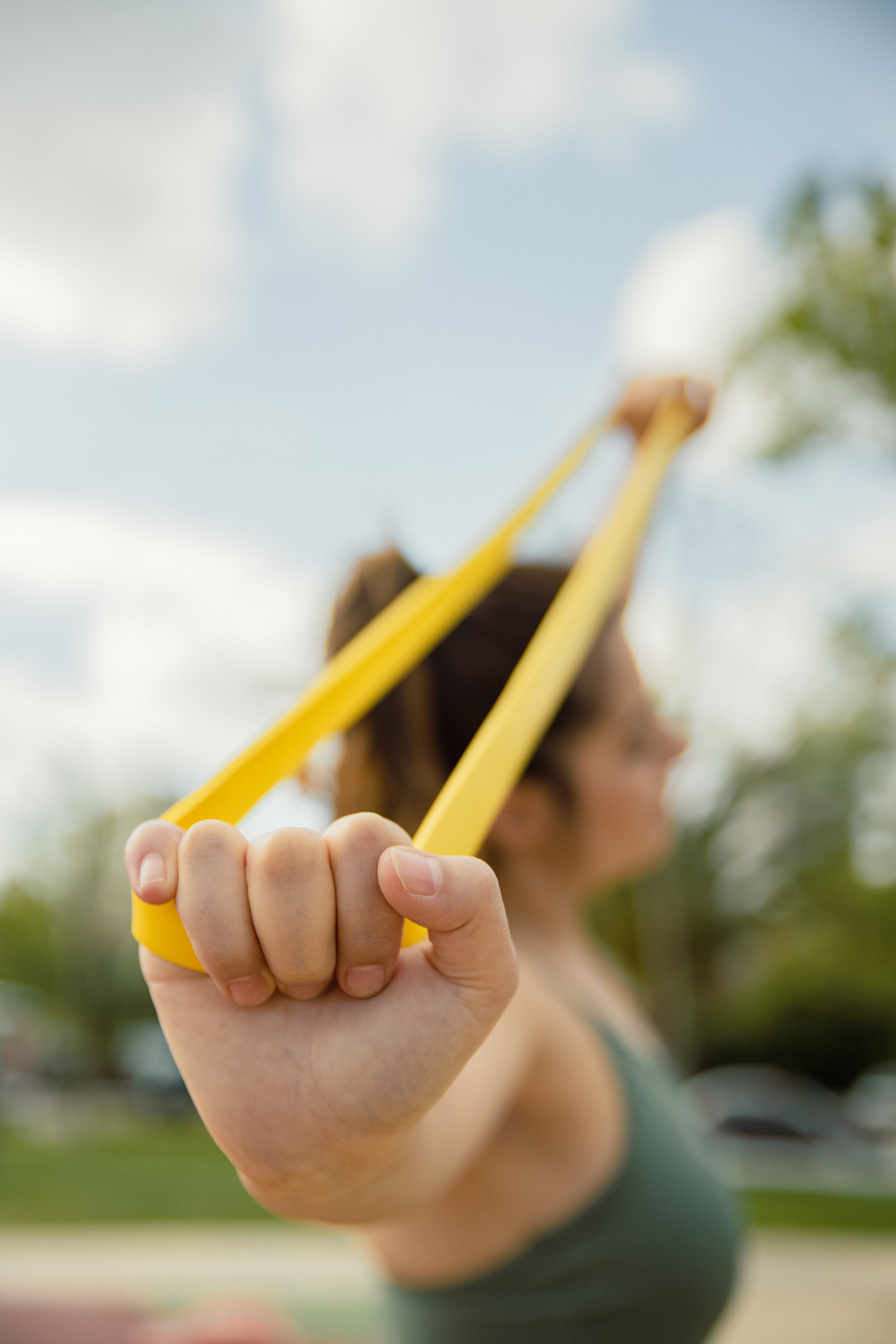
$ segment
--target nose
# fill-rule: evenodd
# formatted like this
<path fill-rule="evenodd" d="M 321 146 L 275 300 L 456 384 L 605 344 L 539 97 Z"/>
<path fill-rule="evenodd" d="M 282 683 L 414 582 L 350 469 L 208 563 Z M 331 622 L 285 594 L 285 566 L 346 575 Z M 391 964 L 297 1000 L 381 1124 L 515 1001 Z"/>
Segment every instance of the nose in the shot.
<path fill-rule="evenodd" d="M 689 741 L 686 735 L 677 727 L 663 720 L 661 726 L 665 757 L 669 762 L 681 755 L 689 745 Z"/>

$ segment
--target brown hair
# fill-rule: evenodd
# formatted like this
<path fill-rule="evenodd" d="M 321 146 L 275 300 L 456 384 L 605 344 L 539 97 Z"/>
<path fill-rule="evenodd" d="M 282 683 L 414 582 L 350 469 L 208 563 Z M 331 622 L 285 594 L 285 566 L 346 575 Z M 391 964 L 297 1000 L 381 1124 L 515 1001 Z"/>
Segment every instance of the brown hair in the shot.
<path fill-rule="evenodd" d="M 412 834 L 498 697 L 569 571 L 553 565 L 516 565 L 431 653 L 348 732 L 334 790 L 336 816 L 368 810 L 387 815 Z M 418 575 L 396 548 L 363 559 L 356 567 L 334 609 L 327 645 L 331 657 Z M 551 785 L 568 808 L 574 803 L 563 767 L 563 746 L 568 737 L 600 716 L 604 707 L 603 634 L 589 659 L 590 670 L 597 666 L 597 675 L 579 676 L 523 772 Z M 617 612 L 604 629 L 604 635 L 618 616 Z"/>

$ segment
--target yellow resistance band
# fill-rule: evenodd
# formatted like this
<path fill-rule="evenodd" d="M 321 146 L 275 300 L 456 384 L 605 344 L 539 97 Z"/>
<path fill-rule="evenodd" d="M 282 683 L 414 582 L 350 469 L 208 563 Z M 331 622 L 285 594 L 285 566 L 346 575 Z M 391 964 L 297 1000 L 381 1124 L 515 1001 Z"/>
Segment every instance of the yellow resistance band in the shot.
<path fill-rule="evenodd" d="M 660 406 L 639 446 L 632 467 L 608 521 L 587 544 L 502 693 L 416 833 L 414 844 L 438 853 L 477 853 L 496 815 L 578 673 L 632 563 L 657 490 L 676 449 L 695 425 L 694 409 L 684 400 Z M 202 788 L 172 807 L 164 817 L 186 827 L 209 817 L 236 823 L 276 781 L 293 771 L 318 740 L 355 722 L 394 685 L 497 583 L 512 561 L 513 542 L 560 484 L 579 466 L 598 437 L 612 427 L 612 418 L 594 424 L 529 499 L 469 559 L 445 576 L 417 579 L 330 661 L 296 708 Z M 177 964 L 202 970 L 172 901 L 156 907 L 132 898 L 132 932 L 139 942 Z M 426 931 L 407 921 L 404 945 L 426 938 Z"/>
<path fill-rule="evenodd" d="M 419 577 L 329 660 L 295 707 L 202 787 L 167 809 L 163 818 L 186 828 L 201 820 L 212 818 L 235 824 L 279 781 L 296 770 L 317 742 L 354 724 L 415 666 L 498 582 L 512 563 L 516 539 L 559 488 L 583 463 L 597 441 L 615 426 L 611 416 L 593 423 L 535 490 L 466 560 L 444 575 Z M 137 941 L 177 964 L 202 970 L 172 901 L 156 907 L 132 897 L 132 933 Z"/>
<path fill-rule="evenodd" d="M 415 846 L 440 854 L 475 854 L 481 847 L 496 816 L 571 687 L 622 588 L 650 516 L 651 506 L 674 453 L 694 427 L 694 411 L 684 402 L 661 405 L 639 445 L 632 466 L 606 523 L 591 536 L 501 693 L 416 832 Z M 426 938 L 426 931 L 406 921 L 403 945 Z"/>

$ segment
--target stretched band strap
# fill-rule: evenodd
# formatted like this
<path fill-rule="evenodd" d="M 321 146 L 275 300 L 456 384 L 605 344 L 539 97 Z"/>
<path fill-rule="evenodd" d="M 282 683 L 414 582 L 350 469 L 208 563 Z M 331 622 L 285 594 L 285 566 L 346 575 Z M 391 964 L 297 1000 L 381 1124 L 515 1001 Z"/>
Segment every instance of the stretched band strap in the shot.
<path fill-rule="evenodd" d="M 686 405 L 676 403 L 659 409 L 645 435 L 607 521 L 591 536 L 498 698 L 415 834 L 414 845 L 439 854 L 477 854 L 496 816 L 571 687 L 618 596 L 650 516 L 653 501 L 675 452 L 694 425 L 693 414 Z M 403 941 L 405 945 L 426 938 L 426 931 L 407 921 Z"/>
<path fill-rule="evenodd" d="M 659 406 L 644 436 L 608 519 L 590 538 L 500 696 L 413 837 L 418 847 L 446 854 L 477 853 L 496 816 L 580 670 L 618 594 L 636 554 L 658 490 L 676 450 L 695 426 L 695 413 L 686 398 Z M 201 789 L 170 808 L 165 817 L 185 827 L 210 816 L 234 823 L 276 782 L 294 769 L 318 740 L 355 722 L 404 676 L 497 582 L 511 563 L 515 539 L 564 480 L 581 464 L 596 439 L 613 424 L 607 420 L 596 423 L 521 507 L 457 569 L 444 576 L 416 580 L 331 660 L 295 709 Z M 136 939 L 168 960 L 202 971 L 172 901 L 157 907 L 133 898 L 131 927 Z M 405 945 L 424 939 L 427 931 L 407 921 L 403 941 Z"/>
<path fill-rule="evenodd" d="M 491 590 L 511 565 L 516 540 L 563 483 L 582 465 L 596 442 L 614 426 L 610 416 L 593 423 L 535 490 L 477 549 L 448 574 L 417 578 L 328 662 L 294 708 L 203 786 L 169 808 L 163 817 L 186 828 L 201 820 L 213 818 L 235 824 L 274 784 L 295 771 L 318 741 L 355 723 L 396 684 Z M 154 907 L 132 896 L 132 931 L 136 940 L 169 960 L 194 969 L 202 969 L 172 902 Z"/>

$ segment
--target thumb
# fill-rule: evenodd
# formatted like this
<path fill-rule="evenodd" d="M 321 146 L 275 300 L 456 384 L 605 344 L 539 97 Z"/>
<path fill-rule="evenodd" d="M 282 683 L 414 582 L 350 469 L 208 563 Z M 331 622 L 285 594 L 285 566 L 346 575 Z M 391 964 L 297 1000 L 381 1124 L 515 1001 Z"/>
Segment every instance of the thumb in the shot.
<path fill-rule="evenodd" d="M 407 846 L 393 846 L 383 852 L 378 865 L 378 881 L 385 897 L 397 912 L 428 929 L 432 948 L 427 954 L 431 965 L 444 978 L 471 993 L 509 1002 L 518 984 L 517 962 L 497 878 L 489 866 L 474 857 L 434 856 Z"/>

